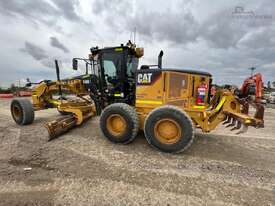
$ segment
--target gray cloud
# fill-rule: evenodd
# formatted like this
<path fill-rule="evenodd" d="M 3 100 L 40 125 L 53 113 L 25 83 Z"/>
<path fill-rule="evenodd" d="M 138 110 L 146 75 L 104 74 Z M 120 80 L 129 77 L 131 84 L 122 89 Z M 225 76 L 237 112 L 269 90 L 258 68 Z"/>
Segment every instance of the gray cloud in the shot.
<path fill-rule="evenodd" d="M 251 31 L 246 33 L 240 41 L 238 42 L 240 47 L 257 49 L 262 48 L 266 48 L 275 47 L 275 28 L 270 26 L 266 27 L 262 27 L 256 28 Z"/>
<path fill-rule="evenodd" d="M 169 8 L 164 10 L 149 10 L 145 7 L 141 8 L 141 6 L 135 9 L 139 12 L 133 13 L 133 6 L 129 1 L 121 0 L 120 1 L 116 0 L 112 1 L 103 0 L 101 1 L 94 1 L 93 6 L 93 12 L 105 19 L 105 23 L 107 24 L 115 30 L 119 27 L 122 27 L 132 31 L 135 26 L 139 35 L 143 38 L 149 41 L 155 40 L 160 41 L 168 41 L 177 45 L 196 42 L 199 38 L 205 40 L 208 45 L 213 48 L 223 49 L 227 49 L 231 47 L 237 47 L 240 41 L 249 33 L 261 28 L 265 28 L 265 30 L 269 30 L 274 27 L 274 23 L 275 17 L 267 19 L 254 17 L 248 17 L 244 15 L 240 18 L 235 18 L 237 17 L 234 13 L 235 7 L 240 5 L 232 3 L 232 7 L 224 7 L 201 21 L 198 21 L 195 17 L 190 7 L 184 6 L 187 5 L 181 2 L 176 4 L 176 9 Z M 275 2 L 271 0 L 268 0 L 248 5 L 248 7 L 243 7 L 244 11 L 251 11 L 257 16 L 271 16 L 275 11 Z M 269 35 L 264 34 L 265 46 L 273 34 Z M 132 11 L 132 12 L 124 12 L 126 11 Z"/>
<path fill-rule="evenodd" d="M 56 0 L 54 2 L 62 12 L 64 17 L 68 19 L 68 20 L 77 21 L 81 20 L 81 19 L 77 13 L 76 14 L 75 8 L 79 3 L 79 1 L 77 0 Z"/>
<path fill-rule="evenodd" d="M 52 46 L 61 50 L 65 53 L 69 53 L 69 49 L 62 44 L 56 37 L 50 37 L 50 42 L 51 46 Z"/>
<path fill-rule="evenodd" d="M 42 0 L 41 1 L 31 0 L 24 1 L 16 0 L 1 0 L 0 3 L 0 9 L 1 13 L 14 17 L 22 16 L 23 17 L 36 24 L 39 22 L 46 23 L 44 24 L 50 25 L 52 24 L 52 20 L 48 17 L 52 16 L 56 17 L 59 13 L 58 10 L 48 3 Z"/>
<path fill-rule="evenodd" d="M 118 28 L 125 28 L 130 32 L 137 28 L 137 32 L 145 38 L 150 41 L 154 40 L 169 41 L 173 43 L 184 43 L 196 41 L 198 35 L 199 25 L 190 11 L 189 9 L 181 8 L 176 11 L 167 10 L 158 12 L 159 11 L 149 11 L 145 8 L 136 8 L 137 12 L 135 14 L 132 1 L 120 0 L 109 1 L 107 0 L 100 1 L 93 1 L 93 12 L 98 15 L 101 15 L 105 21 L 113 30 L 118 31 Z"/>
<path fill-rule="evenodd" d="M 258 32 L 258 29 L 267 29 L 272 28 L 275 19 L 268 19 L 258 18 L 244 14 L 235 14 L 234 11 L 235 7 L 231 8 L 225 9 L 211 16 L 205 21 L 203 23 L 200 28 L 200 37 L 204 39 L 208 42 L 211 47 L 226 49 L 232 47 L 236 47 L 241 40 L 249 33 L 254 33 Z M 250 11 L 257 15 L 261 15 L 263 11 L 253 10 L 249 9 L 246 11 Z M 261 37 L 265 36 L 265 41 L 269 39 L 272 36 L 267 36 L 264 33 Z M 266 14 L 272 15 L 269 13 L 263 13 Z"/>
<path fill-rule="evenodd" d="M 200 37 L 206 40 L 208 44 L 212 47 L 225 49 L 230 47 L 234 47 L 247 31 L 245 25 L 241 26 L 241 23 L 237 20 L 231 19 L 231 17 L 232 9 L 226 9 L 215 14 L 210 17 L 201 25 L 200 30 Z"/>
<path fill-rule="evenodd" d="M 53 15 L 56 13 L 56 9 L 48 3 L 42 0 L 42 1 L 29 0 L 25 1 L 15 0 L 1 0 L 0 2 L 1 8 L 0 6 L 1 12 L 12 15 L 19 14 L 28 17 L 32 16 L 36 14 L 40 14 L 39 16 L 42 14 L 46 14 Z"/>
<path fill-rule="evenodd" d="M 164 40 L 169 41 L 173 43 L 186 44 L 184 43 L 196 41 L 198 34 L 199 25 L 196 21 L 194 17 L 191 12 L 185 10 L 175 13 L 167 11 L 165 13 L 155 12 L 149 12 L 143 11 L 139 12 L 137 16 L 128 19 L 127 23 L 127 27 L 130 28 L 136 27 L 138 32 L 140 34 L 153 39 L 162 41 Z"/>
<path fill-rule="evenodd" d="M 188 61 L 190 66 L 195 68 L 199 67 L 208 70 L 213 71 L 215 75 L 226 77 L 232 75 L 232 81 L 240 83 L 248 72 L 247 67 L 256 66 L 265 75 L 265 71 L 260 68 L 263 65 L 274 62 L 275 42 L 275 15 L 271 16 L 275 11 L 275 5 L 274 1 L 267 0 L 260 2 L 255 2 L 243 7 L 244 11 L 253 11 L 256 16 L 266 15 L 272 18 L 245 17 L 237 18 L 233 13 L 236 6 L 241 6 L 233 2 L 231 5 L 218 9 L 216 13 L 212 13 L 199 21 L 193 13 L 192 8 L 183 6 L 185 4 L 176 4 L 176 9 L 157 9 L 155 10 L 144 7 L 137 8 L 137 14 L 126 14 L 123 16 L 116 15 L 112 10 L 114 7 L 111 3 L 109 4 L 104 1 L 96 2 L 94 8 L 97 14 L 101 16 L 109 26 L 115 29 L 122 26 L 132 32 L 134 27 L 136 27 L 140 39 L 147 42 L 154 42 L 160 45 L 164 42 L 168 42 L 172 43 L 171 47 L 175 46 L 181 48 L 178 52 L 182 53 L 181 57 L 173 58 L 172 64 L 183 65 Z M 185 54 L 185 50 L 191 42 L 192 46 L 191 51 L 195 56 Z M 125 2 L 123 0 L 116 3 L 115 8 L 124 8 Z M 205 53 L 199 51 L 201 46 L 205 49 Z M 184 56 L 190 59 L 184 61 Z M 238 77 L 233 78 L 237 74 Z M 223 81 L 227 80 L 224 77 Z"/>
<path fill-rule="evenodd" d="M 76 14 L 75 8 L 78 4 L 78 0 L 59 0 L 52 3 L 56 5 L 56 7 L 44 0 L 36 1 L 38 0 L 27 0 L 23 1 L 19 0 L 0 0 L 0 12 L 7 15 L 15 17 L 21 16 L 36 24 L 43 23 L 49 26 L 55 25 L 58 18 L 62 17 L 70 21 L 80 21 L 85 22 Z"/>
<path fill-rule="evenodd" d="M 19 49 L 20 51 L 25 53 L 31 56 L 32 57 L 44 66 L 50 68 L 54 68 L 54 64 L 53 61 L 55 58 L 50 57 L 46 51 L 37 45 L 33 44 L 33 43 L 26 41 L 24 47 L 24 48 Z"/>
<path fill-rule="evenodd" d="M 128 29 L 132 29 L 126 24 L 126 20 L 130 18 L 133 14 L 133 0 L 129 1 L 125 0 L 111 0 L 113 1 L 107 0 L 101 0 L 99 1 L 93 1 L 92 5 L 91 6 L 93 14 L 100 16 L 104 21 L 105 24 L 112 29 L 113 32 L 117 32 L 119 33 L 123 32 Z"/>
<path fill-rule="evenodd" d="M 39 61 L 44 59 L 48 58 L 48 55 L 47 55 L 45 50 L 34 44 L 27 41 L 25 43 L 25 47 L 19 50 L 26 53 L 33 57 L 34 59 Z"/>
<path fill-rule="evenodd" d="M 99 0 L 88 1 L 72 0 L 23 0 L 0 0 L 0 20 L 2 24 L 10 23 L 8 27 L 0 27 L 1 36 L 0 43 L 4 50 L 10 53 L 17 49 L 17 45 L 28 40 L 20 51 L 25 52 L 16 54 L 25 68 L 35 68 L 40 66 L 53 67 L 53 61 L 55 57 L 50 51 L 55 52 L 42 37 L 50 35 L 50 45 L 64 51 L 55 53 L 59 55 L 58 59 L 71 58 L 68 48 L 74 48 L 73 55 L 85 55 L 90 44 L 107 46 L 117 44 L 128 39 L 135 26 L 137 30 L 137 43 L 145 48 L 144 63 L 154 63 L 159 49 L 164 49 L 165 54 L 164 63 L 168 66 L 175 66 L 179 68 L 189 68 L 207 70 L 214 74 L 214 79 L 222 83 L 231 81 L 240 83 L 249 72 L 247 68 L 254 66 L 267 78 L 271 79 L 275 74 L 272 68 L 275 64 L 274 56 L 275 50 L 275 0 L 258 1 L 254 0 L 233 1 L 225 2 L 216 0 L 202 3 L 196 0 L 189 4 L 189 0 L 182 0 L 170 2 L 163 0 L 154 3 L 143 0 Z M 245 11 L 252 11 L 257 15 L 274 15 L 269 19 L 252 19 L 233 18 L 232 13 L 236 6 L 243 6 Z M 17 64 L 11 61 L 3 51 L 0 55 L 1 63 L 0 68 L 17 68 Z M 92 27 L 85 23 L 86 19 L 96 21 L 98 26 Z M 70 41 L 65 42 L 60 41 L 69 37 Z M 40 42 L 39 46 L 31 42 Z M 33 58 L 25 58 L 27 54 Z M 33 22 L 36 27 L 28 23 Z M 209 6 L 210 2 L 214 6 Z M 57 30 L 57 26 L 62 32 Z"/>
<path fill-rule="evenodd" d="M 133 8 L 132 1 L 120 0 L 115 0 L 109 1 L 111 0 L 102 0 L 100 1 L 94 1 L 92 5 L 92 9 L 93 13 L 98 14 L 110 14 L 110 13 L 121 16 L 130 15 L 133 10 Z"/>

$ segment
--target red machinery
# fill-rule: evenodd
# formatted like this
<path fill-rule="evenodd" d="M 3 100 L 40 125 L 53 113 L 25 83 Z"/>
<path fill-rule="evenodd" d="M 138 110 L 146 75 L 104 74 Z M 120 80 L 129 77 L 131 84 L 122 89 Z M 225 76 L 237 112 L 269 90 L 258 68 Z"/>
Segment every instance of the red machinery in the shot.
<path fill-rule="evenodd" d="M 262 79 L 262 75 L 259 73 L 256 74 L 246 79 L 243 84 L 240 90 L 240 97 L 246 97 L 250 95 L 255 95 L 255 102 L 260 103 L 261 103 L 262 95 L 263 84 Z"/>
<path fill-rule="evenodd" d="M 256 74 L 251 76 L 246 79 L 245 80 L 242 85 L 240 89 L 241 90 L 235 90 L 235 95 L 239 97 L 238 98 L 239 101 L 242 106 L 242 113 L 248 115 L 249 111 L 249 105 L 253 106 L 256 110 L 254 117 L 255 119 L 260 120 L 257 122 L 262 122 L 262 124 L 257 124 L 257 127 L 264 127 L 264 123 L 263 125 L 264 119 L 264 107 L 262 104 L 262 92 L 263 86 L 262 75 L 259 73 Z M 236 124 L 236 120 L 233 119 L 229 117 L 225 120 L 224 124 L 228 124 L 227 127 L 234 126 L 236 126 L 230 130 L 240 129 L 241 125 L 238 121 L 237 126 Z M 240 133 L 246 132 L 247 131 L 247 127 L 245 127 Z"/>
<path fill-rule="evenodd" d="M 243 109 L 242 109 L 244 113 L 248 114 L 249 110 L 249 105 L 252 105 L 256 110 L 254 117 L 258 119 L 263 120 L 264 116 L 264 107 L 262 104 L 262 94 L 263 86 L 262 75 L 259 73 L 256 74 L 246 79 L 243 84 L 240 91 L 240 97 L 245 100 L 243 104 Z M 255 96 L 255 99 L 250 99 L 251 95 Z"/>

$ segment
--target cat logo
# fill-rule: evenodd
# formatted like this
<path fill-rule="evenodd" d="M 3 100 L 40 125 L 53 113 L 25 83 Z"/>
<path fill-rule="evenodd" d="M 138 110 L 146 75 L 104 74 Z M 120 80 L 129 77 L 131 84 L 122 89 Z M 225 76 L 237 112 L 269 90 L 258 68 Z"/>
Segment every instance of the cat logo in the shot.
<path fill-rule="evenodd" d="M 152 73 L 140 73 L 139 75 L 138 73 L 137 79 L 137 83 L 140 84 L 150 84 L 152 80 Z"/>

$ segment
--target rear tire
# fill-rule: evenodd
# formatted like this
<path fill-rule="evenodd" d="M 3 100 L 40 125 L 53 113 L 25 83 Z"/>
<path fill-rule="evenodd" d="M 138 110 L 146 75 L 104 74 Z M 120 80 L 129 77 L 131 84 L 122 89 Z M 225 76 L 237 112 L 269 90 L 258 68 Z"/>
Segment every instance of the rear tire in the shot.
<path fill-rule="evenodd" d="M 14 120 L 18 125 L 27 125 L 32 123 L 34 119 L 34 111 L 32 103 L 27 99 L 13 99 L 10 107 L 11 113 Z"/>
<path fill-rule="evenodd" d="M 175 153 L 181 152 L 185 150 L 192 144 L 194 137 L 194 131 L 192 121 L 186 113 L 180 109 L 174 106 L 166 105 L 155 109 L 150 112 L 145 121 L 144 131 L 147 141 L 154 147 L 164 152 Z"/>
<path fill-rule="evenodd" d="M 133 141 L 137 135 L 139 128 L 139 119 L 137 114 L 134 108 L 127 104 L 123 103 L 115 103 L 106 107 L 103 111 L 100 118 L 100 127 L 103 134 L 107 139 L 114 143 L 118 143 L 127 144 Z"/>

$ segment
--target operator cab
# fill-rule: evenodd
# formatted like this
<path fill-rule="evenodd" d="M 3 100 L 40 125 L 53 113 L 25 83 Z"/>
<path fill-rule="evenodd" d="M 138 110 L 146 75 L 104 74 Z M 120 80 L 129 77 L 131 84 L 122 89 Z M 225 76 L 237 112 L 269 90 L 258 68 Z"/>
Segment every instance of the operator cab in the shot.
<path fill-rule="evenodd" d="M 102 85 L 105 92 L 109 97 L 115 101 L 120 99 L 129 98 L 126 102 L 131 99 L 134 83 L 135 77 L 135 73 L 137 69 L 138 65 L 138 58 L 132 54 L 131 48 L 121 46 L 123 47 L 106 48 L 100 51 L 98 55 L 99 55 L 99 62 L 102 79 Z"/>
<path fill-rule="evenodd" d="M 111 103 L 119 102 L 123 102 L 128 104 L 133 105 L 135 101 L 135 81 L 136 71 L 138 67 L 139 58 L 143 56 L 143 48 L 136 48 L 136 46 L 129 41 L 126 45 L 122 45 L 118 47 L 109 47 L 100 49 L 97 47 L 90 48 L 90 52 L 89 59 L 73 58 L 73 69 L 77 70 L 77 60 L 84 60 L 89 65 L 91 69 L 90 82 L 88 87 L 90 87 L 91 98 L 100 105 L 101 108 L 103 108 Z M 86 69 L 86 74 L 87 72 L 90 69 Z"/>

